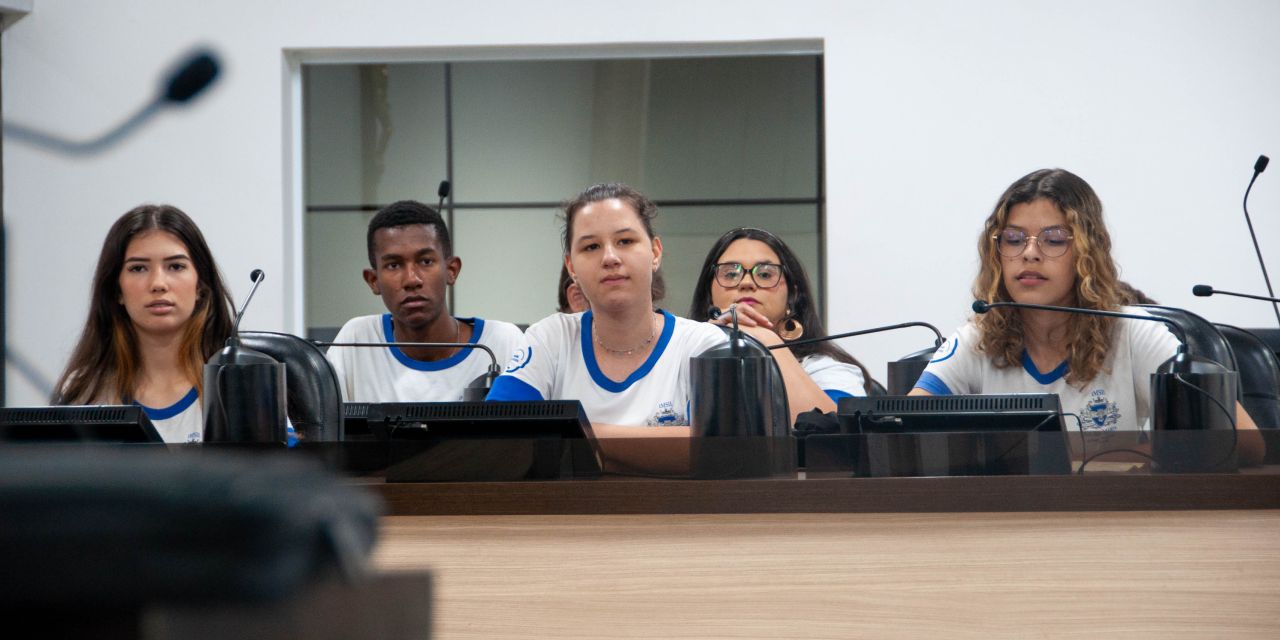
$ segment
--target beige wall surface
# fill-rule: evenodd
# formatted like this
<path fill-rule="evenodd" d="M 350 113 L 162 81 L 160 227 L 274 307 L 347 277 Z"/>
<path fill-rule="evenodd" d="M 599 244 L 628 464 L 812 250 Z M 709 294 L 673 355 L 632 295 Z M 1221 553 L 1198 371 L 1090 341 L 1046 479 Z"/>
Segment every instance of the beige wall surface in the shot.
<path fill-rule="evenodd" d="M 443 638 L 1162 638 L 1274 638 L 1280 635 L 1280 511 L 1200 512 L 616 516 L 386 517 L 374 559 L 380 570 L 430 569 L 435 577 L 436 637 Z"/>

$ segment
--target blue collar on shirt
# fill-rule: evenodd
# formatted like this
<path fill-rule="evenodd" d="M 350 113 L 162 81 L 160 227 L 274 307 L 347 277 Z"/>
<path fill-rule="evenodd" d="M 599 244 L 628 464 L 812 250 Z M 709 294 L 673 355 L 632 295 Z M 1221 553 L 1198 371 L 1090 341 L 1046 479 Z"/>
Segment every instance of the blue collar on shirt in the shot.
<path fill-rule="evenodd" d="M 1025 349 L 1022 355 L 1022 363 L 1025 370 L 1038 382 L 1043 385 L 1048 385 L 1064 377 L 1068 369 L 1068 361 L 1063 361 L 1060 365 L 1050 372 L 1046 374 L 1041 374 L 1036 367 Z"/>
<path fill-rule="evenodd" d="M 418 371 L 440 371 L 459 364 L 477 349 L 459 349 L 457 353 L 443 360 L 430 362 L 418 361 L 407 356 L 397 347 L 388 347 L 395 359 L 405 366 Z M 478 343 L 484 328 L 484 320 L 477 318 L 458 318 L 459 321 L 469 321 L 474 324 L 469 343 Z M 395 342 L 391 314 L 383 314 L 383 326 L 386 342 Z"/>
<path fill-rule="evenodd" d="M 606 377 L 600 370 L 594 354 L 592 334 L 592 311 L 587 311 L 581 317 L 581 348 L 587 368 L 594 382 L 604 390 L 616 393 L 627 390 L 632 384 L 646 376 L 661 357 L 674 331 L 675 318 L 663 309 L 664 328 L 655 347 L 645 362 L 622 382 L 616 382 Z"/>
<path fill-rule="evenodd" d="M 180 414 L 190 407 L 198 398 L 198 394 L 197 390 L 194 386 L 184 397 L 174 404 L 165 408 L 149 408 L 135 401 L 132 404 L 142 407 L 149 419 L 153 421 L 170 419 Z"/>

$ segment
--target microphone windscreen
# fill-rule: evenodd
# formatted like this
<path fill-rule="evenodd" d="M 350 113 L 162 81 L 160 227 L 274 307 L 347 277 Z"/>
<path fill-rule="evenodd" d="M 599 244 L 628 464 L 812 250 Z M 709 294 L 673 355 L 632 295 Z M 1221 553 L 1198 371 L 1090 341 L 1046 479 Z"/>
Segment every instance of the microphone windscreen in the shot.
<path fill-rule="evenodd" d="M 168 80 L 165 95 L 166 99 L 172 102 L 186 102 L 206 88 L 217 77 L 219 70 L 219 64 L 211 52 L 203 51 L 195 53 L 183 67 Z"/>
<path fill-rule="evenodd" d="M 719 317 L 722 313 L 721 309 L 716 306 L 711 306 L 708 311 L 709 319 L 715 319 Z"/>
<path fill-rule="evenodd" d="M 251 281 L 256 282 L 263 278 L 265 274 L 261 269 L 254 269 L 251 273 Z"/>
<path fill-rule="evenodd" d="M 1269 158 L 1264 155 L 1260 155 L 1258 159 L 1255 164 L 1254 169 L 1256 173 L 1260 173 L 1264 171 L 1267 166 L 1269 162 Z"/>
<path fill-rule="evenodd" d="M 1193 295 L 1200 297 L 1210 297 L 1214 292 L 1212 286 L 1200 284 L 1202 285 L 1194 285 L 1192 291 Z"/>
<path fill-rule="evenodd" d="M 989 305 L 986 301 L 982 300 L 975 300 L 972 306 L 973 311 L 979 314 L 983 314 L 987 313 L 989 309 Z"/>
<path fill-rule="evenodd" d="M 438 197 L 442 199 L 448 197 L 450 193 L 451 187 L 451 183 L 447 180 L 442 180 L 439 184 L 437 193 Z"/>

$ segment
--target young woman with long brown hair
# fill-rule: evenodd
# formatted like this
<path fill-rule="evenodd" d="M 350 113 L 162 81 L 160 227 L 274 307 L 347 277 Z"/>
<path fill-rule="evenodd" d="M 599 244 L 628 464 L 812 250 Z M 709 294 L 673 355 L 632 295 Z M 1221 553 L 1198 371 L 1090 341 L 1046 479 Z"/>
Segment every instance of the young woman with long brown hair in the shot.
<path fill-rule="evenodd" d="M 1151 412 L 1150 377 L 1163 362 L 1175 354 L 1180 343 L 1162 323 L 1050 311 L 1001 307 L 977 316 L 954 333 L 933 358 L 911 394 L 916 395 L 1028 393 L 1058 393 L 1064 412 L 1078 414 L 1086 431 L 1132 431 L 1147 428 Z M 1133 296 L 1119 279 L 1100 199 L 1084 180 L 1063 169 L 1043 169 L 1024 176 L 1005 190 L 985 224 L 979 242 L 980 271 L 972 293 L 978 299 L 1145 314 L 1140 308 L 1124 306 Z M 1239 439 L 1242 459 L 1260 459 L 1262 442 L 1257 433 Z M 1237 403 L 1237 427 L 1242 431 L 1257 429 L 1247 414 Z"/>
<path fill-rule="evenodd" d="M 142 205 L 121 216 L 109 230 L 95 271 L 88 321 L 67 367 L 56 387 L 53 404 L 141 404 L 165 442 L 199 442 L 203 432 L 200 401 L 203 364 L 224 345 L 234 326 L 234 313 L 229 295 L 201 232 L 187 214 L 170 205 Z"/>

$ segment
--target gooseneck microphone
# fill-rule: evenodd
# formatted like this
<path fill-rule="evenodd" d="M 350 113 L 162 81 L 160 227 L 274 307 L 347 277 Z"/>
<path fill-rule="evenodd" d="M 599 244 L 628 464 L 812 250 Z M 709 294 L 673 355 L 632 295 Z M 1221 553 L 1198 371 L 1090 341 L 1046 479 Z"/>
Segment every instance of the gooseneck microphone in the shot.
<path fill-rule="evenodd" d="M 1236 455 L 1236 418 L 1234 409 L 1237 399 L 1238 374 L 1209 359 L 1188 353 L 1185 333 L 1175 322 L 1163 317 L 1086 309 L 1008 302 L 989 303 L 979 299 L 971 306 L 976 313 L 983 314 L 994 308 L 1003 306 L 1162 322 L 1170 328 L 1180 341 L 1177 353 L 1160 365 L 1151 377 L 1152 430 L 1156 432 L 1190 430 L 1229 430 L 1233 432 L 1230 449 L 1225 457 L 1212 452 L 1189 452 L 1177 450 L 1177 438 L 1162 437 L 1153 442 L 1153 452 L 1160 467 L 1170 470 L 1209 472 L 1219 471 L 1222 464 Z M 1089 461 L 1101 455 L 1118 451 L 1110 450 L 1083 458 L 1080 474 Z M 1080 425 L 1082 437 L 1085 429 Z"/>
<path fill-rule="evenodd" d="M 1269 295 L 1274 298 L 1275 294 L 1271 284 L 1269 278 L 1247 207 L 1247 201 L 1253 185 L 1257 178 L 1265 169 L 1270 161 L 1266 155 L 1260 155 L 1254 165 L 1254 172 L 1245 193 L 1242 205 L 1253 244 L 1262 270 Z M 1280 306 L 1273 301 L 1273 306 L 1278 322 L 1280 322 Z"/>
<path fill-rule="evenodd" d="M 778 349 L 844 338 L 851 337 L 916 326 L 925 327 L 935 332 L 935 348 L 941 347 L 945 340 L 938 329 L 930 324 L 922 322 L 907 322 L 898 324 L 856 331 L 822 337 L 792 341 L 768 347 L 772 349 Z"/>
<path fill-rule="evenodd" d="M 120 142 L 156 115 L 164 108 L 186 103 L 204 91 L 217 78 L 220 65 L 214 53 L 208 50 L 197 50 L 189 54 L 178 67 L 163 83 L 157 95 L 137 112 L 113 129 L 91 140 L 79 141 L 71 140 L 16 123 L 4 122 L 4 134 L 6 138 L 66 155 L 80 156 L 101 153 Z"/>
<path fill-rule="evenodd" d="M 1217 290 L 1208 285 L 1195 285 L 1192 290 L 1193 295 L 1200 297 L 1209 297 L 1216 294 L 1221 295 L 1225 295 L 1271 302 L 1276 303 L 1280 303 L 1280 298 L 1255 295 Z"/>
<path fill-rule="evenodd" d="M 737 304 L 735 303 L 730 305 L 729 309 L 723 312 L 716 306 L 709 307 L 708 314 L 711 319 L 717 319 L 725 313 L 731 314 L 732 323 L 730 337 L 731 347 L 736 354 L 743 335 L 739 328 L 738 317 L 736 309 Z"/>
<path fill-rule="evenodd" d="M 1160 322 L 1166 324 L 1180 341 L 1178 353 L 1185 353 L 1187 341 L 1183 329 L 1170 319 L 1151 315 L 1128 314 L 1124 313 L 1089 309 L 1010 302 L 988 302 L 984 300 L 975 300 L 972 306 L 974 313 L 985 314 L 992 308 L 1003 307 L 1009 307 L 1082 314 Z"/>
<path fill-rule="evenodd" d="M 259 269 L 255 269 L 250 273 L 251 280 L 254 284 L 237 314 L 231 337 L 229 341 L 233 339 L 238 340 L 239 332 L 239 326 L 249 303 L 252 299 L 258 287 L 265 278 L 263 270 Z"/>
<path fill-rule="evenodd" d="M 437 211 L 438 213 L 443 211 L 443 205 L 445 200 L 449 195 L 451 191 L 451 183 L 447 180 L 442 180 L 439 184 L 437 192 L 439 199 Z"/>
<path fill-rule="evenodd" d="M 203 368 L 203 396 L 202 401 L 204 420 L 203 441 L 208 442 L 271 442 L 282 443 L 287 441 L 287 366 L 266 354 L 241 345 L 239 327 L 248 305 L 265 276 L 261 268 L 251 271 L 253 286 L 236 316 L 234 327 L 223 349 L 211 357 Z"/>

